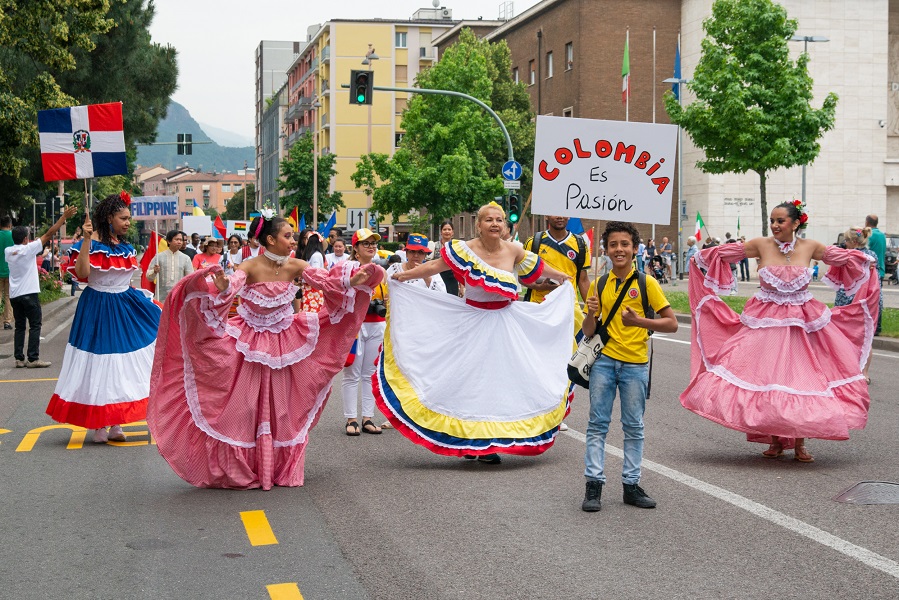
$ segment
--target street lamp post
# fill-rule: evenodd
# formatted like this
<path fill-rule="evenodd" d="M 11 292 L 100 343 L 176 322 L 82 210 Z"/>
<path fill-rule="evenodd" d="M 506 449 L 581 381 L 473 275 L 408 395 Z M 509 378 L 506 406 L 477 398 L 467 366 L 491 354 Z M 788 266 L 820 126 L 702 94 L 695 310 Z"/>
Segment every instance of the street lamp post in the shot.
<path fill-rule="evenodd" d="M 313 185 L 312 224 L 313 230 L 318 231 L 318 124 L 319 113 L 318 109 L 322 106 L 317 98 L 312 105 L 314 113 L 313 144 Z"/>
<path fill-rule="evenodd" d="M 686 201 L 683 197 L 683 169 L 682 136 L 683 128 L 678 124 L 677 170 L 678 186 L 678 259 L 677 263 L 681 267 L 678 271 L 678 276 L 682 276 L 685 271 L 686 266 L 681 259 L 684 255 L 683 232 L 683 224 L 686 213 Z M 678 84 L 678 101 L 680 106 L 683 107 L 683 89 L 679 86 L 690 83 L 693 80 L 677 77 L 664 79 L 663 83 Z"/>
<path fill-rule="evenodd" d="M 803 54 L 808 54 L 808 42 L 829 42 L 829 38 L 822 36 L 807 36 L 795 35 L 788 41 L 802 41 L 804 44 Z M 801 199 L 804 207 L 806 203 L 806 164 L 803 164 L 801 171 Z"/>
<path fill-rule="evenodd" d="M 370 156 L 372 152 L 372 139 L 373 135 L 372 122 L 372 103 L 368 103 L 368 135 L 367 152 Z M 368 50 L 365 57 L 361 62 L 361 65 L 368 66 L 370 71 L 372 71 L 371 61 L 378 60 L 379 58 L 371 44 L 368 44 Z M 371 219 L 370 211 L 371 212 L 372 197 L 370 193 L 367 196 L 367 216 Z"/>

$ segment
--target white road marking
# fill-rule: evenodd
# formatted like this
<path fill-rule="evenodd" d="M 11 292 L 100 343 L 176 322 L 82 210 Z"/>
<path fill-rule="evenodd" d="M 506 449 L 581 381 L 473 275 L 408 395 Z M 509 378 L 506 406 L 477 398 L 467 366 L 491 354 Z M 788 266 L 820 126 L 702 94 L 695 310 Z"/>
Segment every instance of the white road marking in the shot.
<path fill-rule="evenodd" d="M 644 468 L 657 473 L 744 510 L 759 517 L 818 543 L 831 548 L 855 560 L 899 579 L 899 563 L 869 550 L 854 544 L 818 528 L 728 490 L 703 481 L 653 461 L 644 460 L 642 464 Z M 562 433 L 586 444 L 586 437 L 583 433 L 570 429 Z M 623 451 L 617 447 L 605 444 L 606 452 L 623 459 Z"/>

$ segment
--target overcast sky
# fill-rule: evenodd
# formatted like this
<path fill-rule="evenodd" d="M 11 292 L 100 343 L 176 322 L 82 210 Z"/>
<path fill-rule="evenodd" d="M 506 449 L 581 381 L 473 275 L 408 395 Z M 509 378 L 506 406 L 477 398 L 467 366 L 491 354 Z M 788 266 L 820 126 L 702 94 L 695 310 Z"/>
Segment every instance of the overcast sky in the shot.
<path fill-rule="evenodd" d="M 174 45 L 178 51 L 180 73 L 178 88 L 172 99 L 185 106 L 196 120 L 250 138 L 254 137 L 254 52 L 260 40 L 304 40 L 308 26 L 337 18 L 388 18 L 409 19 L 418 8 L 432 8 L 432 0 L 340 0 L 336 2 L 314 2 L 310 0 L 254 0 L 239 3 L 216 0 L 154 0 L 156 16 L 150 31 L 155 42 Z M 453 19 L 496 19 L 499 13 L 500 0 L 442 0 L 441 5 L 453 10 Z M 516 0 L 513 7 L 515 16 L 535 4 L 539 0 Z"/>

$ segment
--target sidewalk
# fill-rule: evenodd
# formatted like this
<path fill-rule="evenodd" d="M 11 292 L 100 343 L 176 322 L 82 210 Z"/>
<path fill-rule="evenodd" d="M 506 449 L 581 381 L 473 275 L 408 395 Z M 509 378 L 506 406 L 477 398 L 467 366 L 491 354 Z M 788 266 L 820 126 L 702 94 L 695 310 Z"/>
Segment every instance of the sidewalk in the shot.
<path fill-rule="evenodd" d="M 68 295 L 42 306 L 42 334 L 46 333 L 46 328 L 52 318 L 63 311 L 69 309 L 73 316 L 76 307 L 79 294 L 73 297 Z M 4 359 L 11 358 L 13 353 L 13 330 L 1 330 L 3 335 L 0 335 L 0 360 Z"/>

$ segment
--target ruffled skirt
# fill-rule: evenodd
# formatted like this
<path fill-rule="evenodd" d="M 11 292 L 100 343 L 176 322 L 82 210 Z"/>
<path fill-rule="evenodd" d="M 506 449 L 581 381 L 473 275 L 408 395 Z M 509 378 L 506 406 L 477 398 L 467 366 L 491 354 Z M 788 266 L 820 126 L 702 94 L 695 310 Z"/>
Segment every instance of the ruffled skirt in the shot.
<path fill-rule="evenodd" d="M 540 304 L 515 302 L 496 310 L 475 307 L 454 296 L 391 281 L 387 330 L 377 368 L 372 378 L 377 405 L 397 430 L 414 442 L 438 454 L 456 456 L 502 453 L 536 455 L 546 451 L 553 443 L 572 398 L 566 369 L 572 346 L 573 286 L 560 286 Z"/>

